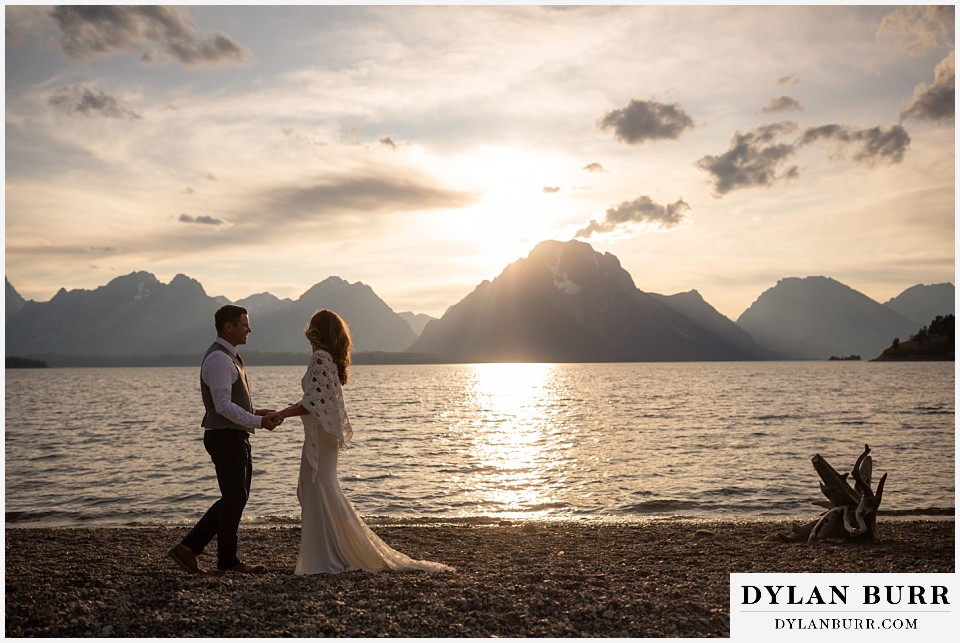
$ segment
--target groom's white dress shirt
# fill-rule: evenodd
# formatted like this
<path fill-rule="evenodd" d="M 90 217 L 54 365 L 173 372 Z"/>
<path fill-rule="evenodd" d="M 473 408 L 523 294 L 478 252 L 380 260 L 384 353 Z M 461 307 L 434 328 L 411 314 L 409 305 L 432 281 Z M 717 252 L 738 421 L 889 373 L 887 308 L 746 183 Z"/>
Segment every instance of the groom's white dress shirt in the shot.
<path fill-rule="evenodd" d="M 231 400 L 231 392 L 233 385 L 240 376 L 236 365 L 226 353 L 215 349 L 204 360 L 201 367 L 201 377 L 210 389 L 216 412 L 233 422 L 240 425 L 252 428 L 261 428 L 262 417 L 251 413 L 242 408 Z M 235 347 L 225 340 L 219 337 L 215 341 L 228 349 L 235 359 L 239 353 Z"/>

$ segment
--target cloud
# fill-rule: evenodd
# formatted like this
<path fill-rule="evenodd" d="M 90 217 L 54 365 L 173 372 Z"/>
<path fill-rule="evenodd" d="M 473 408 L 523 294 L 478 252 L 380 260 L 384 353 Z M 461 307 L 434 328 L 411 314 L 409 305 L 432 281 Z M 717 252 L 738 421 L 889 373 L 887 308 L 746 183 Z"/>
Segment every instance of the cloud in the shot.
<path fill-rule="evenodd" d="M 767 106 L 761 109 L 759 113 L 779 113 L 795 111 L 803 111 L 801 104 L 793 97 L 784 95 L 777 98 L 771 99 Z"/>
<path fill-rule="evenodd" d="M 798 77 L 794 74 L 790 74 L 782 77 L 777 80 L 778 84 L 783 85 L 788 85 L 793 86 L 798 85 L 800 81 Z"/>
<path fill-rule="evenodd" d="M 253 58 L 251 52 L 222 33 L 199 35 L 180 8 L 142 5 L 132 6 L 85 6 L 57 6 L 49 12 L 61 31 L 61 46 L 64 52 L 72 58 L 83 60 L 100 56 L 131 53 L 152 44 L 141 53 L 141 61 L 145 64 L 161 64 L 173 59 L 188 67 L 205 67 L 244 63 Z"/>
<path fill-rule="evenodd" d="M 608 113 L 597 123 L 597 127 L 603 130 L 613 129 L 615 137 L 624 143 L 637 144 L 650 140 L 663 139 L 676 139 L 687 129 L 694 127 L 693 119 L 677 104 L 665 104 L 652 101 L 641 101 L 631 100 L 626 108 L 614 110 Z"/>
<path fill-rule="evenodd" d="M 822 140 L 836 145 L 832 158 L 839 159 L 848 148 L 854 148 L 853 160 L 870 165 L 882 162 L 899 164 L 910 145 L 910 137 L 904 128 L 897 124 L 886 129 L 879 127 L 863 129 L 833 124 L 806 129 L 798 138 L 784 141 L 784 137 L 794 134 L 799 127 L 794 122 L 780 122 L 762 126 L 746 134 L 736 133 L 727 152 L 718 156 L 706 156 L 697 161 L 697 167 L 713 175 L 715 196 L 721 196 L 735 189 L 770 186 L 777 180 L 798 178 L 800 169 L 794 165 L 781 170 L 800 148 Z"/>
<path fill-rule="evenodd" d="M 660 228 L 669 228 L 677 226 L 682 221 L 685 214 L 691 207 L 681 199 L 672 204 L 664 205 L 657 204 L 648 196 L 642 196 L 632 201 L 624 202 L 613 208 L 608 209 L 603 220 L 592 220 L 583 228 L 575 233 L 575 238 L 588 238 L 595 233 L 608 233 L 635 223 L 651 223 L 658 224 Z"/>
<path fill-rule="evenodd" d="M 95 91 L 87 87 L 79 85 L 60 87 L 48 100 L 48 104 L 54 108 L 67 114 L 80 113 L 87 115 L 96 114 L 108 118 L 137 120 L 141 119 L 140 115 L 117 98 L 108 95 L 101 91 Z"/>
<path fill-rule="evenodd" d="M 196 216 L 196 217 L 186 214 L 181 214 L 177 220 L 184 223 L 189 223 L 210 225 L 214 225 L 218 226 L 227 224 L 224 220 L 206 215 Z"/>
<path fill-rule="evenodd" d="M 599 163 L 594 162 L 586 165 L 583 169 L 589 172 L 604 172 L 605 170 L 603 166 Z"/>
<path fill-rule="evenodd" d="M 545 193 L 559 193 L 562 189 L 559 187 L 544 186 L 542 190 Z"/>
<path fill-rule="evenodd" d="M 953 122 L 955 118 L 955 52 L 951 51 L 936 67 L 933 84 L 929 86 L 921 82 L 916 88 L 909 104 L 900 115 L 902 120 L 911 119 L 920 120 Z"/>
<path fill-rule="evenodd" d="M 799 169 L 795 166 L 788 168 L 785 173 L 778 176 L 777 171 L 795 152 L 794 145 L 776 141 L 779 137 L 796 131 L 797 125 L 791 122 L 780 122 L 762 126 L 746 134 L 736 133 L 727 152 L 718 156 L 706 156 L 697 161 L 697 166 L 714 176 L 716 195 L 722 195 L 739 188 L 771 185 L 775 179 L 796 177 Z"/>
<path fill-rule="evenodd" d="M 827 139 L 839 145 L 838 157 L 846 146 L 853 146 L 857 148 L 854 154 L 854 160 L 871 164 L 883 161 L 894 163 L 900 163 L 910 143 L 910 138 L 903 126 L 895 125 L 886 130 L 879 127 L 861 129 L 837 125 L 828 125 L 807 129 L 798 143 L 804 146 L 815 141 Z"/>
<path fill-rule="evenodd" d="M 902 7 L 885 16 L 877 32 L 878 37 L 891 37 L 897 40 L 900 51 L 912 55 L 921 55 L 940 46 L 951 46 L 954 40 L 955 8 L 951 5 L 937 5 L 933 6 L 912 6 Z"/>
<path fill-rule="evenodd" d="M 253 187 L 234 202 L 224 205 L 231 213 L 228 221 L 209 216 L 179 215 L 177 220 L 185 225 L 168 227 L 138 242 L 137 252 L 187 255 L 194 252 L 210 253 L 221 248 L 240 249 L 286 239 L 295 234 L 300 241 L 317 235 L 318 242 L 330 243 L 345 239 L 370 239 L 374 228 L 384 222 L 388 225 L 405 212 L 445 208 L 454 209 L 470 205 L 479 200 L 479 195 L 450 189 L 416 173 L 402 174 L 394 168 L 392 172 L 306 179 L 285 186 Z M 216 235 L 198 234 L 187 225 L 216 225 Z M 126 246 L 132 251 L 132 240 L 127 240 Z"/>
<path fill-rule="evenodd" d="M 39 36 L 43 31 L 43 26 L 47 19 L 49 8 L 40 6 L 25 6 L 5 5 L 5 31 L 6 45 L 14 47 L 19 46 L 28 40 Z"/>
<path fill-rule="evenodd" d="M 373 174 L 366 176 L 350 176 L 319 179 L 311 184 L 269 189 L 259 196 L 261 209 L 287 221 L 312 221 L 332 216 L 360 213 L 370 215 L 427 209 L 457 208 L 472 204 L 476 199 L 475 195 L 447 188 L 418 175 L 399 176 L 388 174 L 382 175 Z"/>
<path fill-rule="evenodd" d="M 379 140 L 380 143 L 395 150 L 397 146 L 395 142 L 389 137 L 384 137 Z"/>

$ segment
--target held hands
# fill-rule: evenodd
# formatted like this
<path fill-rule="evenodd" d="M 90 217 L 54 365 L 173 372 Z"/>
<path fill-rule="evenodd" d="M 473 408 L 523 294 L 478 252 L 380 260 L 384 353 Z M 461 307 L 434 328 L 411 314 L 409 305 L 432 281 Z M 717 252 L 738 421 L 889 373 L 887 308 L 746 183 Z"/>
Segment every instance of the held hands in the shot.
<path fill-rule="evenodd" d="M 282 423 L 285 418 L 307 414 L 307 411 L 298 402 L 282 410 L 278 411 L 273 409 L 258 410 L 255 414 L 263 416 L 261 423 L 261 427 L 271 431 Z"/>
<path fill-rule="evenodd" d="M 283 422 L 285 416 L 273 409 L 263 409 L 256 411 L 256 415 L 262 416 L 261 423 L 261 427 L 267 430 L 272 431 Z"/>
<path fill-rule="evenodd" d="M 274 414 L 265 415 L 261 421 L 261 426 L 266 429 L 270 431 L 274 430 L 278 426 L 282 424 L 284 417 L 276 413 L 272 413 Z"/>

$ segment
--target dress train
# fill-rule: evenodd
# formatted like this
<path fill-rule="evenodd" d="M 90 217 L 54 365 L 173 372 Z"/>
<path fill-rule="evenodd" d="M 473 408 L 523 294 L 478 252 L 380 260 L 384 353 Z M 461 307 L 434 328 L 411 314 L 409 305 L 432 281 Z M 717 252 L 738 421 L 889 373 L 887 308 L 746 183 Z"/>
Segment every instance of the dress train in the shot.
<path fill-rule="evenodd" d="M 301 543 L 295 571 L 298 575 L 325 573 L 337 573 L 353 570 L 379 571 L 388 570 L 404 571 L 419 570 L 431 572 L 452 571 L 452 567 L 440 563 L 414 559 L 390 547 L 366 525 L 352 504 L 342 492 L 337 477 L 337 464 L 339 448 L 337 436 L 321 432 L 316 432 L 305 440 L 298 486 L 298 496 L 301 507 Z M 308 455 L 310 449 L 317 456 L 316 474 Z M 309 433 L 313 427 L 305 427 Z"/>

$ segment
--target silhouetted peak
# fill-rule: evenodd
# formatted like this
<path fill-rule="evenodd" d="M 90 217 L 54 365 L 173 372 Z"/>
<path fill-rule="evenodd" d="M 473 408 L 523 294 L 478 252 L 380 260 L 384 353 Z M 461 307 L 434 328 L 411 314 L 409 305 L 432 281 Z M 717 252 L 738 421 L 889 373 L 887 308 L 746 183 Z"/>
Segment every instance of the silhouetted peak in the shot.
<path fill-rule="evenodd" d="M 282 301 L 278 297 L 268 292 L 263 292 L 259 293 L 256 293 L 245 298 L 239 301 L 247 302 L 251 301 L 262 302 L 271 302 L 273 303 Z"/>
<path fill-rule="evenodd" d="M 738 319 L 737 323 L 751 334 L 758 344 L 791 359 L 825 359 L 832 355 L 858 354 L 872 357 L 880 353 L 889 343 L 891 338 L 913 332 L 913 323 L 903 316 L 850 287 L 828 277 L 815 276 L 803 278 L 794 277 L 782 279 L 773 287 L 763 293 Z"/>
<path fill-rule="evenodd" d="M 944 295 L 948 297 L 953 297 L 955 290 L 954 285 L 949 282 L 936 284 L 918 284 L 908 288 L 901 293 L 896 297 L 889 299 L 884 305 L 888 305 L 898 300 L 905 300 L 934 295 Z"/>
<path fill-rule="evenodd" d="M 5 278 L 5 313 L 7 317 L 23 308 L 27 301 L 20 295 L 9 281 L 9 280 Z"/>
<path fill-rule="evenodd" d="M 178 274 L 170 281 L 169 286 L 177 289 L 186 290 L 197 290 L 200 292 L 206 294 L 200 282 L 183 274 Z"/>
<path fill-rule="evenodd" d="M 585 263 L 596 267 L 602 264 L 620 269 L 620 264 L 617 257 L 609 253 L 602 254 L 594 250 L 590 244 L 576 240 L 564 241 L 548 240 L 540 243 L 530 252 L 529 259 L 556 266 L 562 268 L 569 264 L 578 264 Z"/>
<path fill-rule="evenodd" d="M 245 308 L 246 308 L 251 315 L 258 315 L 264 313 L 269 313 L 280 309 L 291 303 L 291 299 L 281 299 L 274 295 L 268 292 L 262 292 L 251 295 L 240 300 L 234 303 Z"/>
<path fill-rule="evenodd" d="M 531 252 L 526 261 L 549 270 L 556 288 L 568 294 L 577 294 L 584 288 L 594 287 L 601 284 L 612 285 L 622 289 L 636 290 L 632 277 L 621 266 L 618 258 L 610 253 L 602 254 L 594 250 L 590 244 L 580 241 L 572 240 L 567 242 L 553 241 L 544 241 L 537 245 Z"/>
<path fill-rule="evenodd" d="M 821 276 L 809 276 L 807 277 L 789 277 L 780 279 L 775 286 L 763 292 L 753 305 L 759 304 L 767 300 L 790 301 L 795 306 L 806 306 L 811 299 L 826 303 L 837 299 L 848 302 L 851 297 L 858 299 L 869 300 L 867 296 L 849 286 L 829 277 Z"/>
<path fill-rule="evenodd" d="M 143 271 L 139 271 L 116 278 L 111 281 L 105 286 L 96 290 L 109 293 L 119 293 L 126 297 L 130 297 L 134 300 L 140 300 L 149 298 L 159 290 L 162 286 L 158 279 L 151 273 Z"/>
<path fill-rule="evenodd" d="M 62 286 L 57 292 L 51 299 L 50 301 L 53 302 L 57 301 L 61 301 L 69 296 L 69 292 Z"/>
<path fill-rule="evenodd" d="M 741 359 L 766 354 L 742 331 L 707 306 L 695 292 L 697 321 L 654 297 L 638 290 L 614 254 L 596 252 L 589 244 L 579 241 L 545 241 L 537 245 L 528 256 L 509 265 L 493 282 L 483 282 L 469 295 L 449 309 L 440 320 L 430 322 L 410 350 L 451 356 L 467 360 L 546 361 L 634 361 L 708 359 Z"/>
<path fill-rule="evenodd" d="M 315 298 L 315 297 L 337 291 L 349 286 L 348 282 L 339 277 L 331 276 L 315 284 L 301 295 L 300 300 Z"/>
<path fill-rule="evenodd" d="M 299 299 L 301 301 L 315 299 L 322 297 L 327 297 L 346 292 L 359 293 L 363 293 L 376 296 L 372 288 L 361 282 L 351 283 L 337 276 L 332 276 L 316 284 L 304 293 Z"/>
<path fill-rule="evenodd" d="M 5 276 L 5 290 L 8 297 L 22 298 L 18 292 L 7 278 Z"/>
<path fill-rule="evenodd" d="M 126 275 L 120 276 L 113 279 L 107 283 L 106 287 L 121 285 L 137 285 L 141 284 L 160 285 L 159 280 L 151 273 L 144 271 L 136 271 Z"/>
<path fill-rule="evenodd" d="M 530 259 L 544 259 L 549 261 L 558 254 L 564 253 L 573 254 L 580 253 L 584 255 L 596 253 L 591 245 L 585 242 L 574 240 L 566 241 L 550 240 L 546 240 L 537 244 L 531 251 L 529 255 Z"/>
<path fill-rule="evenodd" d="M 835 284 L 839 283 L 832 279 L 824 276 L 809 276 L 805 277 L 784 277 L 778 280 L 774 288 L 785 287 L 796 287 Z"/>
<path fill-rule="evenodd" d="M 951 282 L 927 285 L 919 284 L 905 290 L 897 296 L 887 301 L 884 306 L 924 326 L 937 316 L 955 313 L 955 288 Z"/>
<path fill-rule="evenodd" d="M 705 302 L 702 296 L 696 289 L 675 294 L 671 297 L 681 300 L 693 302 Z"/>

